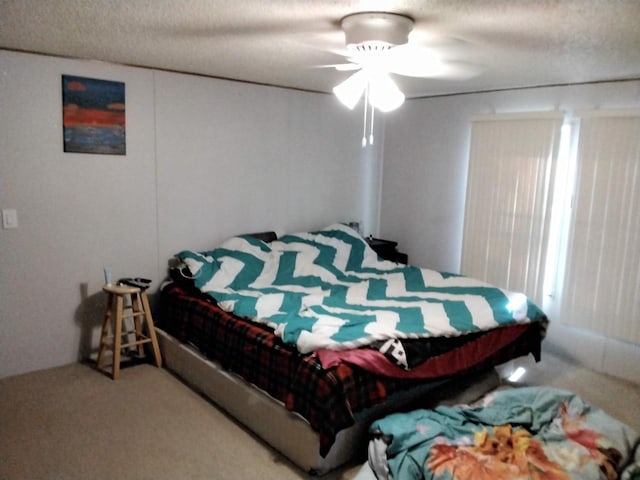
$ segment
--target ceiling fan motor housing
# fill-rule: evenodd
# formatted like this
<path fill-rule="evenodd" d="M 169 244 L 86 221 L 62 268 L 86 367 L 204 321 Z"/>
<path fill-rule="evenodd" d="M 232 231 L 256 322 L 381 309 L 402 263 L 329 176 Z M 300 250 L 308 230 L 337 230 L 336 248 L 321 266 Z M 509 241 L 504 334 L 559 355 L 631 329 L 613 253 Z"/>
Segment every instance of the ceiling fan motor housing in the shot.
<path fill-rule="evenodd" d="M 384 44 L 388 47 L 391 46 L 402 45 L 408 43 L 408 36 L 413 27 L 413 19 L 404 15 L 380 12 L 366 12 L 348 15 L 341 20 L 341 26 L 345 34 L 345 38 L 347 47 L 356 47 L 371 44 Z"/>

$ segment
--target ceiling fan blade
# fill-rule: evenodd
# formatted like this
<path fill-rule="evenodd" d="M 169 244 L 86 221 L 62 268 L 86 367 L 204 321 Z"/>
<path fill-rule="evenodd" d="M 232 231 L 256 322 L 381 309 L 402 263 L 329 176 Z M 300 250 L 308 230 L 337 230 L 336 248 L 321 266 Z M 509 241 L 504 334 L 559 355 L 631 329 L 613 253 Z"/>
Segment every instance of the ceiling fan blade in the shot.
<path fill-rule="evenodd" d="M 445 62 L 445 67 L 442 73 L 438 75 L 433 75 L 434 78 L 442 78 L 458 80 L 467 80 L 478 76 L 483 72 L 483 68 L 480 66 L 465 62 L 459 62 Z"/>
<path fill-rule="evenodd" d="M 354 63 L 346 63 L 342 64 L 338 64 L 332 65 L 336 70 L 341 71 L 353 71 L 358 70 L 362 68 L 362 66 Z"/>
<path fill-rule="evenodd" d="M 390 72 L 405 76 L 414 77 L 426 77 L 441 76 L 446 70 L 446 65 L 433 50 L 414 46 L 407 44 L 394 47 L 385 52 L 385 65 Z"/>
<path fill-rule="evenodd" d="M 390 72 L 396 74 L 409 77 L 428 78 L 441 78 L 461 80 L 466 80 L 477 76 L 482 73 L 482 67 L 467 62 L 449 61 L 443 61 L 436 52 L 430 49 L 408 45 L 391 48 L 387 53 L 386 64 Z"/>
<path fill-rule="evenodd" d="M 339 64 L 329 64 L 317 65 L 311 68 L 327 69 L 328 68 L 334 69 L 338 71 L 348 71 L 346 72 L 360 70 L 362 67 L 359 65 L 351 63 L 341 63 Z"/>

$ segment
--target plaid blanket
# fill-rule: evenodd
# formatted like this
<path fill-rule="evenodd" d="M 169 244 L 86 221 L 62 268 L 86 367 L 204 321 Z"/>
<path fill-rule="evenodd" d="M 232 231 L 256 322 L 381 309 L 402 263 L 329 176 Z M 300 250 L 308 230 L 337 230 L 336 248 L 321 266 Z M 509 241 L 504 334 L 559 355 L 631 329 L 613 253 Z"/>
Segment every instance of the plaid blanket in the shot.
<path fill-rule="evenodd" d="M 224 368 L 237 374 L 283 403 L 287 409 L 301 414 L 319 434 L 321 446 L 320 454 L 324 456 L 329 450 L 338 432 L 367 417 L 375 407 L 386 405 L 400 397 L 413 399 L 429 395 L 429 390 L 443 381 L 439 379 L 431 381 L 420 379 L 402 380 L 382 377 L 346 363 L 324 369 L 315 354 L 301 354 L 292 346 L 284 343 L 268 327 L 239 318 L 218 308 L 213 300 L 194 289 L 190 291 L 176 284 L 171 284 L 162 290 L 157 326 L 180 341 L 193 345 L 205 356 L 220 363 Z M 479 358 L 476 347 L 463 354 L 475 359 L 465 373 L 484 370 L 530 352 L 539 356 L 542 330 L 538 324 L 531 324 L 529 329 L 508 345 Z"/>
<path fill-rule="evenodd" d="M 334 225 L 318 232 L 287 235 L 269 244 L 248 236 L 233 237 L 218 248 L 207 252 L 182 251 L 177 256 L 188 265 L 195 278 L 195 286 L 215 299 L 222 309 L 270 326 L 286 344 L 295 344 L 300 352 L 308 353 L 318 349 L 350 349 L 387 339 L 451 336 L 492 329 L 496 327 L 545 319 L 544 314 L 523 295 L 503 290 L 471 278 L 437 272 L 380 260 L 375 253 L 355 231 L 343 225 Z"/>

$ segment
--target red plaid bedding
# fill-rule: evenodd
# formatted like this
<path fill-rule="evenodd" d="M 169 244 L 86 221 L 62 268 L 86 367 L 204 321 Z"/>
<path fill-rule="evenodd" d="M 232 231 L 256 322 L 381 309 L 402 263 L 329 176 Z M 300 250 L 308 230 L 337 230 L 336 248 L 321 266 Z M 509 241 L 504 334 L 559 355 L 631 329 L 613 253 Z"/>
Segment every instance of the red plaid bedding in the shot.
<path fill-rule="evenodd" d="M 320 434 L 321 456 L 326 456 L 339 431 L 354 424 L 358 416 L 370 408 L 383 405 L 397 393 L 414 390 L 425 395 L 425 380 L 404 380 L 382 377 L 345 362 L 324 370 L 316 354 L 301 354 L 293 347 L 285 344 L 266 327 L 237 317 L 218 308 L 211 298 L 184 289 L 174 283 L 163 290 L 157 323 L 160 328 L 180 341 L 193 345 L 205 356 L 220 363 L 224 368 L 237 374 L 284 403 L 287 409 L 297 412 L 307 419 L 314 430 Z M 542 333 L 540 326 L 533 323 L 511 344 L 478 361 L 467 373 L 486 369 L 516 357 L 532 353 L 539 358 Z"/>

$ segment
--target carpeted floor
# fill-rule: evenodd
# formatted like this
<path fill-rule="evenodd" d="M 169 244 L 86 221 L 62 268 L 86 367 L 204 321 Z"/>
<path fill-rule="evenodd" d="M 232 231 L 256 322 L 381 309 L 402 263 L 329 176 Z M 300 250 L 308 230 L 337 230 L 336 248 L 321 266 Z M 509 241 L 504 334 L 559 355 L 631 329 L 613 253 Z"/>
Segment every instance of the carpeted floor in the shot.
<path fill-rule="evenodd" d="M 75 364 L 0 380 L 0 478 L 5 479 L 234 479 L 257 478 L 286 480 L 308 478 L 304 473 L 206 400 L 183 384 L 168 371 L 145 365 L 124 369 L 116 382 L 83 364 Z M 637 407 L 640 403 L 640 387 L 578 367 L 550 354 L 544 354 L 541 364 L 527 365 L 526 384 L 546 384 L 572 390 L 640 431 Z M 357 459 L 354 463 L 324 477 L 329 480 L 353 479 L 364 459 Z"/>
<path fill-rule="evenodd" d="M 242 479 L 246 478 L 291 479 L 305 478 L 305 474 L 182 383 L 167 371 L 148 365 L 142 365 L 122 370 L 119 380 L 115 382 L 86 365 L 75 364 L 0 380 L 0 479 Z"/>

